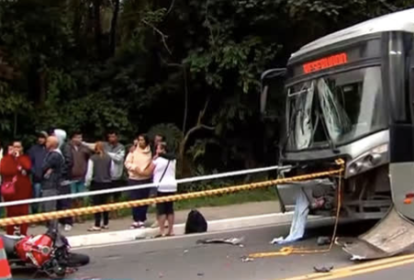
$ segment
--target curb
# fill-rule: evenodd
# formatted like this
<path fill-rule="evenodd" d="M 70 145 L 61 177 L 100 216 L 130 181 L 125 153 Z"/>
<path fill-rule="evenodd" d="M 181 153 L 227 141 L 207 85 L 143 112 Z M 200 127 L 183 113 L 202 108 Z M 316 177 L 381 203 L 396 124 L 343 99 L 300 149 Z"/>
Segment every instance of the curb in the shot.
<path fill-rule="evenodd" d="M 150 228 L 144 229 L 135 229 L 100 233 L 83 235 L 67 237 L 70 245 L 72 248 L 76 248 L 90 246 L 94 246 L 115 243 L 119 243 L 143 239 L 149 238 L 156 235 L 158 233 L 158 229 Z M 293 211 L 284 213 L 268 214 L 235 218 L 216 220 L 208 222 L 208 233 L 252 227 L 287 224 L 291 222 L 293 217 Z M 185 224 L 179 224 L 174 226 L 175 236 L 184 235 Z M 307 220 L 315 220 L 321 218 L 318 216 L 309 216 Z"/>

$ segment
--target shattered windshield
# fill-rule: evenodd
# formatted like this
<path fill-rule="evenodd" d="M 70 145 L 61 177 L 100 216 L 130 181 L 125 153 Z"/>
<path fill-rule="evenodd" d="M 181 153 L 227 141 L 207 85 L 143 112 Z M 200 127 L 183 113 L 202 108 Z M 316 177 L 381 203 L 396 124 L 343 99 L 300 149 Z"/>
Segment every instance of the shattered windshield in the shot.
<path fill-rule="evenodd" d="M 321 147 L 329 147 L 331 142 L 335 147 L 376 131 L 386 128 L 387 124 L 387 116 L 384 108 L 380 67 L 369 67 L 318 78 L 297 84 L 288 89 L 287 112 L 288 137 L 287 150 L 300 150 Z"/>

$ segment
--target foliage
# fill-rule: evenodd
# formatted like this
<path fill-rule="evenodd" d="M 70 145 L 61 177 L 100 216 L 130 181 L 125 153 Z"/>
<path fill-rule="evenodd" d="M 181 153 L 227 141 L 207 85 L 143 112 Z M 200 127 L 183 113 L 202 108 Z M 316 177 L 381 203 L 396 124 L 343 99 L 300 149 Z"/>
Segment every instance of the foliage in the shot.
<path fill-rule="evenodd" d="M 103 137 L 108 128 L 118 129 L 124 137 L 123 141 L 131 141 L 138 132 L 161 133 L 167 136 L 169 144 L 177 151 L 183 148 L 181 162 L 187 162 L 183 176 L 254 167 L 275 160 L 274 144 L 277 139 L 278 119 L 267 127 L 262 124 L 258 114 L 259 76 L 267 68 L 284 66 L 290 54 L 304 44 L 323 35 L 375 16 L 408 7 L 411 1 L 370 0 L 328 1 L 294 0 L 205 0 L 144 0 L 19 0 L 0 2 L 0 54 L 17 75 L 13 79 L 0 81 L 0 134 L 3 141 L 19 135 L 29 142 L 34 130 L 56 125 L 69 130 L 78 128 L 83 130 L 86 137 L 92 140 Z M 206 186 L 198 184 L 191 187 L 199 189 Z M 282 101 L 276 106 L 284 106 Z"/>

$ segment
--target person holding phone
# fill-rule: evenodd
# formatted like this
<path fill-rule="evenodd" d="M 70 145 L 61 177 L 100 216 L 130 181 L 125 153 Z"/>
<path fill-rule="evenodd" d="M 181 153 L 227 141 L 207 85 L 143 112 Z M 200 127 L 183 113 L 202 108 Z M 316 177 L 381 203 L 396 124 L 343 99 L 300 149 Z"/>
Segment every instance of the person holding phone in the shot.
<path fill-rule="evenodd" d="M 161 142 L 157 144 L 156 152 L 157 156 L 155 160 L 153 160 L 149 167 L 144 170 L 139 171 L 138 174 L 142 176 L 153 176 L 153 182 L 159 184 L 157 187 L 157 197 L 165 197 L 173 195 L 177 193 L 176 170 L 176 158 L 173 153 L 168 153 L 166 142 Z M 174 206 L 172 201 L 168 202 L 161 202 L 156 205 L 157 211 L 157 220 L 160 231 L 156 237 L 173 236 L 174 232 L 173 230 L 175 217 L 174 212 Z M 167 227 L 167 233 L 165 233 L 166 222 L 168 222 Z"/>
<path fill-rule="evenodd" d="M 23 200 L 32 198 L 32 186 L 29 174 L 32 167 L 30 157 L 23 153 L 22 141 L 14 141 L 12 146 L 9 150 L 9 153 L 3 157 L 0 163 L 0 174 L 3 179 L 1 191 L 4 201 L 12 201 Z M 7 217 L 13 217 L 27 215 L 29 214 L 29 207 L 28 203 L 23 205 L 19 205 L 6 207 Z M 27 235 L 28 223 L 16 226 L 22 235 Z M 7 226 L 6 230 L 7 234 L 11 235 L 15 234 L 15 226 Z M 6 188 L 8 189 L 6 193 Z"/>
<path fill-rule="evenodd" d="M 152 183 L 151 175 L 145 175 L 143 176 L 138 173 L 141 170 L 145 170 L 151 163 L 152 159 L 152 155 L 149 142 L 149 138 L 144 134 L 138 135 L 138 142 L 134 150 L 128 154 L 125 163 L 126 170 L 128 171 L 128 185 L 133 186 Z M 131 229 L 143 228 L 147 219 L 147 214 L 148 206 L 143 206 L 139 207 L 133 207 L 132 212 L 133 223 L 131 225 Z M 148 199 L 150 192 L 150 188 L 143 188 L 130 191 L 130 199 L 133 200 Z"/>

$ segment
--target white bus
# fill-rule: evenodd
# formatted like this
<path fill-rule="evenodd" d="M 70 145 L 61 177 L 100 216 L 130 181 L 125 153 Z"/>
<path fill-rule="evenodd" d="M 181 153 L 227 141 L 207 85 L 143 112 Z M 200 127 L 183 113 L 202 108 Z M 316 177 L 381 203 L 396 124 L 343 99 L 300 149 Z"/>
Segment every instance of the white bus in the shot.
<path fill-rule="evenodd" d="M 414 32 L 414 8 L 373 19 L 326 36 L 308 44 L 292 55 L 286 69 L 270 69 L 262 74 L 261 112 L 268 115 L 272 108 L 267 100 L 271 98 L 286 98 L 285 108 L 286 118 L 280 146 L 280 163 L 295 166 L 286 176 L 325 170 L 338 158 L 346 159 L 346 169 L 343 178 L 343 197 L 341 218 L 360 219 L 384 219 L 370 231 L 344 247 L 345 251 L 361 259 L 371 259 L 394 255 L 414 244 Z M 335 215 L 337 178 L 327 178 L 329 183 L 321 184 L 319 180 L 312 184 L 279 185 L 278 189 L 283 211 L 294 206 L 294 188 L 303 188 L 310 200 L 316 198 L 325 202 L 313 211 L 325 215 Z M 274 84 L 282 76 L 285 80 L 284 94 L 279 93 Z"/>

